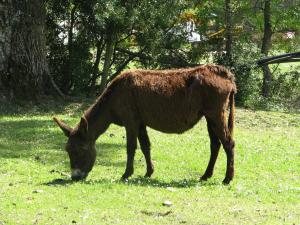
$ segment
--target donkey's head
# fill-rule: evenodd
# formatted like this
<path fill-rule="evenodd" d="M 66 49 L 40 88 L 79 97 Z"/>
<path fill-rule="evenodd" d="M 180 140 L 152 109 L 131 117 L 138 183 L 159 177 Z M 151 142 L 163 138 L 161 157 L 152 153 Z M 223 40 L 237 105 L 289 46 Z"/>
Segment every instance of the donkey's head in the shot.
<path fill-rule="evenodd" d="M 89 138 L 87 134 L 88 134 L 88 124 L 86 118 L 82 116 L 80 123 L 73 129 L 58 119 L 53 117 L 54 120 L 62 130 L 68 139 L 66 146 L 66 150 L 68 154 L 70 159 L 71 169 L 71 179 L 77 181 L 86 178 L 88 174 L 91 170 L 94 164 L 96 156 L 95 141 Z"/>

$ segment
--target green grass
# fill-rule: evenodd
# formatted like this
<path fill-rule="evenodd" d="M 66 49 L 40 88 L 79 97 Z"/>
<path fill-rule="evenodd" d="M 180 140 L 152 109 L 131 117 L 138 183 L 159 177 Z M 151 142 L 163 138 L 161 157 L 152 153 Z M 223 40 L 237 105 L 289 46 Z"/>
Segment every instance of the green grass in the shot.
<path fill-rule="evenodd" d="M 204 119 L 191 130 L 181 135 L 164 134 L 150 129 L 149 134 L 152 144 L 152 153 L 155 165 L 155 171 L 151 179 L 142 178 L 145 172 L 145 162 L 139 149 L 135 158 L 135 175 L 126 183 L 118 181 L 125 168 L 125 133 L 123 128 L 113 126 L 97 140 L 97 161 L 87 181 L 74 183 L 69 180 L 69 162 L 67 154 L 62 150 L 66 139 L 51 119 L 54 114 L 73 126 L 78 122 L 82 110 L 87 105 L 73 104 L 59 107 L 49 114 L 33 110 L 27 114 L 18 112 L 12 115 L 7 112 L 0 115 L 0 224 L 202 224 L 300 224 L 300 115 L 261 111 L 237 110 L 235 134 L 236 146 L 236 176 L 230 186 L 221 185 L 225 172 L 225 155 L 223 149 L 217 161 L 214 177 L 206 182 L 201 183 L 197 180 L 206 168 L 209 157 L 209 141 Z M 167 199 L 173 203 L 170 207 L 162 205 Z M 59 182 L 55 179 L 64 179 Z"/>

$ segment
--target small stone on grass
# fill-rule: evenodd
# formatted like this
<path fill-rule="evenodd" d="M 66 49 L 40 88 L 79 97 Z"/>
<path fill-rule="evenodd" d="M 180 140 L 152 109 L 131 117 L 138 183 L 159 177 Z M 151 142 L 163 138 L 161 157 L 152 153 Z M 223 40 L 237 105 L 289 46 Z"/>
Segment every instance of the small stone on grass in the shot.
<path fill-rule="evenodd" d="M 32 193 L 43 193 L 45 191 L 41 190 L 33 190 Z"/>
<path fill-rule="evenodd" d="M 172 204 L 172 202 L 168 200 L 167 200 L 163 202 L 163 206 L 167 206 L 170 207 Z"/>

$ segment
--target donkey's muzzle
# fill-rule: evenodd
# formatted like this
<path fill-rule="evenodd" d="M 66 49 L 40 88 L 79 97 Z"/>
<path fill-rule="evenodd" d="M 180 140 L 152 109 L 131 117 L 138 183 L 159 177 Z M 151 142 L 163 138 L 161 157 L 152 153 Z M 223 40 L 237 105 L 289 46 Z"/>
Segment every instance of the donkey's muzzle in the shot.
<path fill-rule="evenodd" d="M 79 181 L 84 179 L 86 177 L 78 176 L 73 176 L 70 178 L 74 181 Z"/>
<path fill-rule="evenodd" d="M 84 171 L 83 173 L 80 169 L 72 169 L 71 179 L 74 181 L 79 181 L 84 179 L 88 176 L 87 175 Z"/>

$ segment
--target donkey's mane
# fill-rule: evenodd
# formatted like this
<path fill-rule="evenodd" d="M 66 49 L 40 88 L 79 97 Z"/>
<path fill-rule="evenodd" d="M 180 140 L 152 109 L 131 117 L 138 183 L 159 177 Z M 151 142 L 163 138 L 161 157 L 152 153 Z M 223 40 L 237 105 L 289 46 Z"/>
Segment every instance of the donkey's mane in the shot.
<path fill-rule="evenodd" d="M 112 85 L 113 81 L 112 83 L 108 85 L 108 86 L 100 96 L 96 99 L 95 103 L 90 106 L 84 113 L 84 117 L 88 118 L 93 117 L 99 113 L 105 106 L 104 106 L 107 102 L 108 101 L 108 97 L 110 96 L 114 89 L 114 86 L 116 85 Z"/>
<path fill-rule="evenodd" d="M 200 65 L 195 67 L 191 67 L 176 69 L 177 68 L 172 69 L 156 70 L 155 70 L 133 69 L 122 73 L 123 74 L 130 72 L 143 73 L 147 73 L 153 75 L 163 75 L 182 74 L 190 74 L 194 72 L 201 72 L 206 70 L 207 71 L 214 74 L 231 81 L 234 83 L 235 79 L 234 74 L 232 73 L 226 68 L 222 66 L 218 65 L 211 64 L 207 64 L 205 65 Z"/>

